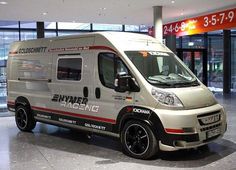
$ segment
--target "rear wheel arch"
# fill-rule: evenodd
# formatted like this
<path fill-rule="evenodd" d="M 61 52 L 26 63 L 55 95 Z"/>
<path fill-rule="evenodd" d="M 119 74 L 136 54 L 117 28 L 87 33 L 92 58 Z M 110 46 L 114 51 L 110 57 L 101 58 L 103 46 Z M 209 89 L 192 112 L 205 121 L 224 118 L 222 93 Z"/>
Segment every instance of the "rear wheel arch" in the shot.
<path fill-rule="evenodd" d="M 30 103 L 26 97 L 20 96 L 16 98 L 15 103 L 15 108 L 16 108 L 20 105 L 22 105 L 29 108 L 31 111 L 31 107 Z"/>

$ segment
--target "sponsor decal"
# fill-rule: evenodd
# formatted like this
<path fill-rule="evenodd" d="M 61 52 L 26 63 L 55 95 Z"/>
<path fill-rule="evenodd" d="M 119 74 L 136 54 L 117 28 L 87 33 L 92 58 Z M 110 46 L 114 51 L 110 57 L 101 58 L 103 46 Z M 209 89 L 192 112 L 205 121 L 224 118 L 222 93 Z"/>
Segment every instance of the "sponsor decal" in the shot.
<path fill-rule="evenodd" d="M 95 105 L 88 104 L 88 98 L 85 97 L 71 96 L 56 94 L 54 94 L 52 99 L 50 99 L 54 102 L 59 102 L 61 107 L 69 108 L 79 110 L 87 111 L 97 113 L 99 110 L 99 106 Z"/>
<path fill-rule="evenodd" d="M 126 111 L 129 113 L 133 112 L 136 113 L 149 114 L 151 113 L 150 110 L 138 108 L 128 107 L 127 106 Z"/>
<path fill-rule="evenodd" d="M 36 116 L 42 118 L 51 119 L 51 116 L 47 115 L 45 115 L 37 113 Z"/>
<path fill-rule="evenodd" d="M 150 114 L 150 110 L 141 109 L 137 108 L 133 108 L 133 112 L 137 113 Z"/>
<path fill-rule="evenodd" d="M 124 100 L 128 102 L 132 102 L 132 100 L 133 102 L 132 97 L 127 96 L 123 96 L 113 95 L 112 98 L 113 96 L 115 100 Z"/>
<path fill-rule="evenodd" d="M 98 125 L 87 123 L 85 123 L 84 126 L 87 127 L 100 130 L 106 130 L 106 128 L 107 127 Z"/>
<path fill-rule="evenodd" d="M 75 120 L 71 120 L 63 118 L 61 118 L 57 119 L 61 122 L 72 124 L 76 124 L 76 121 Z"/>
<path fill-rule="evenodd" d="M 47 47 L 34 47 L 30 48 L 20 48 L 18 52 L 18 54 L 34 53 L 42 53 L 46 52 Z"/>

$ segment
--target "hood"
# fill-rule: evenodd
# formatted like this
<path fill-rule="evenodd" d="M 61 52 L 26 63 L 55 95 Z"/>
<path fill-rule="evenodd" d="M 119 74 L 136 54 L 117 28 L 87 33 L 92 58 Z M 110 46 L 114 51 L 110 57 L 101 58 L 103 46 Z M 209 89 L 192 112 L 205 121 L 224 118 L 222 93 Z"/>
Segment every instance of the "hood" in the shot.
<path fill-rule="evenodd" d="M 184 109 L 195 109 L 204 107 L 211 106 L 217 103 L 217 102 L 215 99 L 215 98 L 208 88 L 205 87 L 201 85 L 201 86 L 194 87 L 188 88 L 182 88 L 172 89 L 171 91 L 176 94 L 176 96 L 180 99 L 184 106 Z"/>

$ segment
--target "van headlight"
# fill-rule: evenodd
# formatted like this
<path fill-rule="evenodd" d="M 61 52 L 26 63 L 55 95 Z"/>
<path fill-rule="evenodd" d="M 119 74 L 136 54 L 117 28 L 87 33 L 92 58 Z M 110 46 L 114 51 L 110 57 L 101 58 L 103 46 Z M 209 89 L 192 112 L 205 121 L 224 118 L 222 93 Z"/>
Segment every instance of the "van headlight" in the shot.
<path fill-rule="evenodd" d="M 182 103 L 175 94 L 167 92 L 166 92 L 156 89 L 153 88 L 151 92 L 153 96 L 157 99 L 157 101 L 164 105 L 172 107 L 183 107 L 183 104 Z"/>

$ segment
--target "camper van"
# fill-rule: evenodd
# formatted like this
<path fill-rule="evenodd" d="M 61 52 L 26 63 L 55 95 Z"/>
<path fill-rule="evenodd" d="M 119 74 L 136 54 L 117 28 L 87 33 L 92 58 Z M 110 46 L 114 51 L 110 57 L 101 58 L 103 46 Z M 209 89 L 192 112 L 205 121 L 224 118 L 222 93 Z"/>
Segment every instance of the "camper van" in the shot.
<path fill-rule="evenodd" d="M 140 159 L 149 159 L 160 151 L 172 151 L 191 148 L 197 148 L 223 136 L 226 130 L 226 114 L 223 107 L 217 102 L 213 95 L 182 62 L 177 56 L 164 45 L 152 37 L 140 34 L 116 32 L 98 32 L 79 35 L 32 40 L 13 43 L 10 48 L 7 66 L 7 82 L 8 94 L 7 101 L 9 110 L 15 112 L 15 121 L 18 128 L 22 131 L 30 131 L 34 129 L 37 122 L 41 122 L 74 129 L 78 129 L 97 134 L 116 137 L 120 139 L 125 154 Z"/>

